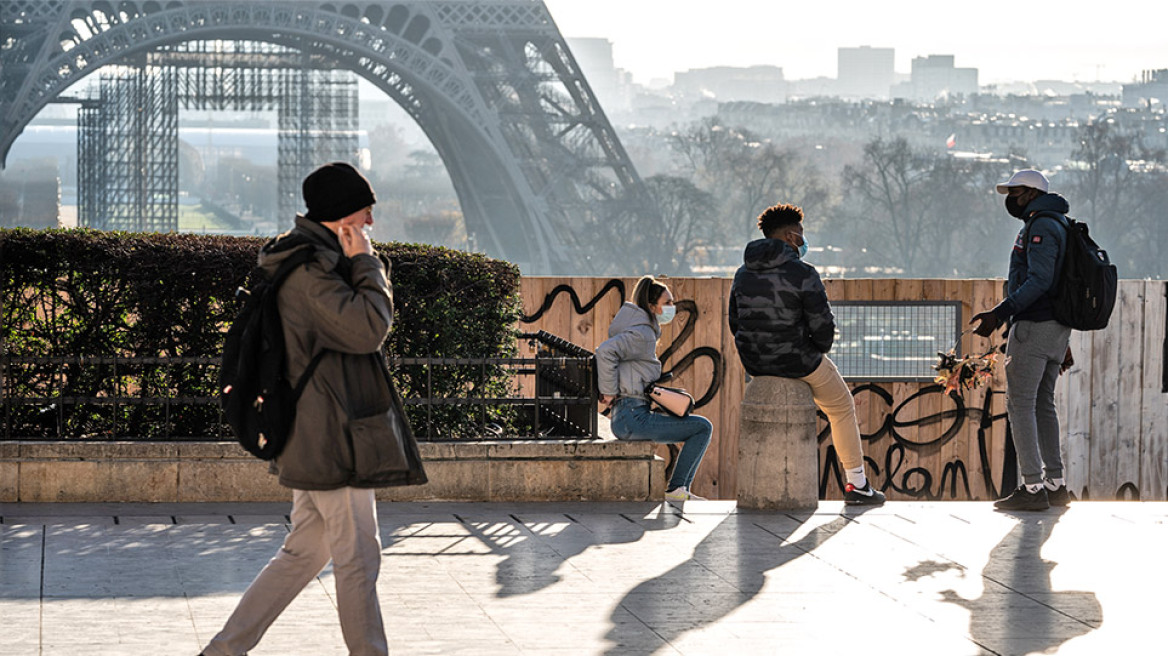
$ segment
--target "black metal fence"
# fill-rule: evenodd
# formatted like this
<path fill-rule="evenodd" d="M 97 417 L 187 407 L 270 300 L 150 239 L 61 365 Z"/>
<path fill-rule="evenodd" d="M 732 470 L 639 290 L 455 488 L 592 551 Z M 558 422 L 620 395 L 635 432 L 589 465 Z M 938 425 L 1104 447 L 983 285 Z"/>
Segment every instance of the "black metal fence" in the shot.
<path fill-rule="evenodd" d="M 3 440 L 158 440 L 205 441 L 234 439 L 222 418 L 218 396 L 213 393 L 220 364 L 217 357 L 29 357 L 0 354 L 0 412 L 4 418 Z M 431 441 L 481 439 L 565 438 L 588 439 L 597 437 L 595 368 L 592 352 L 545 332 L 521 335 L 535 347 L 535 358 L 392 358 L 395 377 L 411 377 L 414 389 L 425 389 L 424 396 L 404 398 L 417 438 Z M 458 396 L 434 396 L 432 383 L 439 378 L 458 381 Z M 15 380 L 38 382 L 23 389 L 15 389 Z M 174 381 L 185 381 L 189 386 L 175 388 Z"/>

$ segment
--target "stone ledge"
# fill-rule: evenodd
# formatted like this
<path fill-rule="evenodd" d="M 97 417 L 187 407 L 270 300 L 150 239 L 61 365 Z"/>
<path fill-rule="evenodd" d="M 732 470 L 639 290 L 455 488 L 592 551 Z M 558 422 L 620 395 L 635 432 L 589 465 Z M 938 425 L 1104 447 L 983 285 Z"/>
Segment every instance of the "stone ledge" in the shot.
<path fill-rule="evenodd" d="M 0 442 L 0 502 L 239 502 L 286 501 L 291 494 L 267 473 L 267 464 L 252 457 L 234 442 Z M 606 440 L 502 440 L 467 443 L 419 443 L 430 481 L 427 485 L 377 490 L 380 500 L 479 501 L 553 501 L 576 500 L 603 501 L 662 499 L 664 488 L 664 462 L 655 455 L 655 445 L 649 442 Z"/>

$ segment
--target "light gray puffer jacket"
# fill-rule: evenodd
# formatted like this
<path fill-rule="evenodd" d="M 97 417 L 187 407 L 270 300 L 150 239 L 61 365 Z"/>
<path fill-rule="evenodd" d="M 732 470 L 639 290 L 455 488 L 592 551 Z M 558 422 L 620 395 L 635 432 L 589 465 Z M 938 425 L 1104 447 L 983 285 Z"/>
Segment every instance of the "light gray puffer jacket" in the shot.
<path fill-rule="evenodd" d="M 661 374 L 662 366 L 656 355 L 657 340 L 661 329 L 648 313 L 633 303 L 625 302 L 611 323 L 608 332 L 609 338 L 596 348 L 598 382 L 598 390 L 601 394 L 623 397 L 644 398 L 644 390 L 648 383 L 658 380 Z"/>

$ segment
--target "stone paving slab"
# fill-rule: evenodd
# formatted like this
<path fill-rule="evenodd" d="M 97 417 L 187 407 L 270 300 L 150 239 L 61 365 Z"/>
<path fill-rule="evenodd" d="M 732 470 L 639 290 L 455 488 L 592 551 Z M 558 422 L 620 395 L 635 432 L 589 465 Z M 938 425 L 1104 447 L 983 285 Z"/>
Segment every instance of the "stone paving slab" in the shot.
<path fill-rule="evenodd" d="M 982 655 L 1166 653 L 1161 629 L 1168 570 L 1162 563 L 1168 540 L 1168 503 L 1080 502 L 1063 511 L 997 514 L 987 502 L 896 503 L 863 512 L 829 501 L 806 513 L 737 512 L 733 501 L 677 503 L 379 503 L 384 555 L 379 590 L 393 654 L 553 655 L 860 654 Z M 211 638 L 287 533 L 290 504 L 0 504 L 0 656 L 194 654 Z M 312 656 L 346 653 L 336 618 L 332 568 L 326 568 L 282 615 L 252 655 Z"/>

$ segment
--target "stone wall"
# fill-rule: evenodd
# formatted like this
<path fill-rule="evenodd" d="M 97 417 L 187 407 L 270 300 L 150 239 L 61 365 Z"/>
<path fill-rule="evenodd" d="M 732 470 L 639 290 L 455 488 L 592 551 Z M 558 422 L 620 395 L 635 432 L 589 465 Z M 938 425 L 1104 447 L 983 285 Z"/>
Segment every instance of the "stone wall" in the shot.
<path fill-rule="evenodd" d="M 288 501 L 291 493 L 267 473 L 267 464 L 247 454 L 234 442 L 187 443 L 181 442 L 0 442 L 0 502 L 199 502 Z M 490 501 L 609 501 L 662 499 L 664 491 L 664 461 L 655 455 L 655 444 L 644 442 L 605 440 L 494 441 L 467 443 L 419 443 L 429 480 L 427 485 L 378 490 L 379 500 Z"/>

